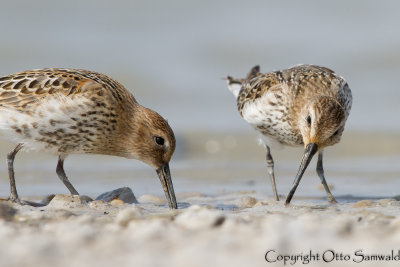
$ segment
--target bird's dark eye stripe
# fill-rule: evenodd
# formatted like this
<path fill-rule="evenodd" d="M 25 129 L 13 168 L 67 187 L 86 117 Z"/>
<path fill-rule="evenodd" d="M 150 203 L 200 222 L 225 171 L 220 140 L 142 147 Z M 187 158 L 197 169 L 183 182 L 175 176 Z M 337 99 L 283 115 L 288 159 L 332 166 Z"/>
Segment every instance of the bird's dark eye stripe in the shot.
<path fill-rule="evenodd" d="M 155 137 L 155 140 L 157 144 L 162 146 L 162 144 L 163 146 L 165 142 L 164 138 L 160 137 Z"/>

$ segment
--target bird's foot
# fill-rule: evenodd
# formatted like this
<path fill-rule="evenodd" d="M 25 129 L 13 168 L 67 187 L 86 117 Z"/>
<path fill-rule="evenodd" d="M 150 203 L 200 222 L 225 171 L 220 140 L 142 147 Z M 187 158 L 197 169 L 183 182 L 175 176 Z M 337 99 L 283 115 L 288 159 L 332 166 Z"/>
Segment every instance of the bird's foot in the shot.
<path fill-rule="evenodd" d="M 16 204 L 23 205 L 25 204 L 20 200 L 18 196 L 13 195 L 9 195 L 11 196 L 8 198 L 8 202 L 9 201 Z"/>
<path fill-rule="evenodd" d="M 328 199 L 329 203 L 334 204 L 338 203 L 334 197 L 332 196 L 328 196 Z"/>
<path fill-rule="evenodd" d="M 286 199 L 284 205 L 286 207 L 288 207 L 290 204 L 290 200 Z"/>
<path fill-rule="evenodd" d="M 35 207 L 40 207 L 45 206 L 45 204 L 29 201 L 25 200 L 21 200 L 18 196 L 10 196 L 8 199 L 8 201 L 22 206 L 23 205 L 27 205 Z"/>

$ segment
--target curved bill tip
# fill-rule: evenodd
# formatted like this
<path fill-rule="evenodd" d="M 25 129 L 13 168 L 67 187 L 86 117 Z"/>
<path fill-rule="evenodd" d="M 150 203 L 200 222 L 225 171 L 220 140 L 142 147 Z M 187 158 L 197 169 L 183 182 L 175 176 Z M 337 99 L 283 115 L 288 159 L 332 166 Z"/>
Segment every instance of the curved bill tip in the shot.
<path fill-rule="evenodd" d="M 166 163 L 156 170 L 160 180 L 167 199 L 170 208 L 173 209 L 177 209 L 177 204 L 173 186 L 168 163 Z"/>
<path fill-rule="evenodd" d="M 294 185 L 289 193 L 285 202 L 285 206 L 287 206 L 290 202 L 296 190 L 303 175 L 311 160 L 314 155 L 318 150 L 318 145 L 315 143 L 309 143 L 306 147 L 304 153 L 298 172 L 294 181 Z"/>

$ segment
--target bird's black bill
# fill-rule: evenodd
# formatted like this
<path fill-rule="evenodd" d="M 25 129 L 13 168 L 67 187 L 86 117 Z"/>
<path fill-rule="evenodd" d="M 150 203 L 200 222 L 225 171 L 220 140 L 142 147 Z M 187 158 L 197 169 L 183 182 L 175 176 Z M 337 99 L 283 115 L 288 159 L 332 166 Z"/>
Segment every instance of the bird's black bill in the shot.
<path fill-rule="evenodd" d="M 294 181 L 294 185 L 289 193 L 285 202 L 285 206 L 287 206 L 290 202 L 296 190 L 303 175 L 311 160 L 314 155 L 318 150 L 318 148 L 317 144 L 313 143 L 309 143 L 306 147 L 304 153 L 298 172 Z"/>
<path fill-rule="evenodd" d="M 156 170 L 160 180 L 167 199 L 168 201 L 169 207 L 172 209 L 177 209 L 177 204 L 173 186 L 172 182 L 168 163 L 165 163 L 165 164 Z"/>

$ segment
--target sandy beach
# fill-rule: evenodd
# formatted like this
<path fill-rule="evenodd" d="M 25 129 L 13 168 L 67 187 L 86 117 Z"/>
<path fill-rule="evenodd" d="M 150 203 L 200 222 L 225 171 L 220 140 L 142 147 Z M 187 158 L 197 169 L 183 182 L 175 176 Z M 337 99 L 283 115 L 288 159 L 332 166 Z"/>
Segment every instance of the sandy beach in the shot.
<path fill-rule="evenodd" d="M 0 255 L 2 260 L 0 266 L 220 266 L 269 266 L 300 265 L 319 266 L 329 262 L 329 266 L 340 266 L 362 262 L 362 266 L 397 266 L 400 259 L 396 258 L 381 260 L 371 260 L 374 254 L 398 255 L 400 239 L 400 202 L 394 199 L 361 200 L 352 203 L 331 205 L 310 203 L 306 200 L 297 200 L 294 204 L 287 208 L 271 199 L 261 197 L 254 192 L 234 192 L 211 197 L 200 193 L 178 193 L 179 210 L 169 210 L 163 198 L 153 195 L 144 195 L 139 197 L 140 204 L 106 203 L 102 201 L 82 202 L 80 198 L 66 195 L 58 195 L 45 207 L 36 208 L 28 206 L 9 205 L 3 202 L 0 207 Z"/>

